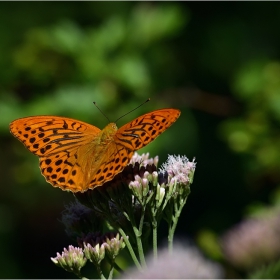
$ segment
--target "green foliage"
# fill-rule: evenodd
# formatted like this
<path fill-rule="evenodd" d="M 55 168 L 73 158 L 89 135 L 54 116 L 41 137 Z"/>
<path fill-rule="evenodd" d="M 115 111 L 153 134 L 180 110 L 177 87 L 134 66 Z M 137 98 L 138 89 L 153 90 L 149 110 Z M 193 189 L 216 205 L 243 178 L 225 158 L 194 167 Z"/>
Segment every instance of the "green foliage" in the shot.
<path fill-rule="evenodd" d="M 242 103 L 244 108 L 242 114 L 236 118 L 230 119 L 221 126 L 222 132 L 231 149 L 238 153 L 243 154 L 247 157 L 247 168 L 249 172 L 253 172 L 259 176 L 267 173 L 278 172 L 279 166 L 280 148 L 279 150 L 280 136 L 279 130 L 280 120 L 280 62 L 274 61 L 268 61 L 262 62 L 258 61 L 254 61 L 244 65 L 236 75 L 235 81 L 233 85 L 235 95 Z"/>
<path fill-rule="evenodd" d="M 32 94 L 35 98 L 23 106 L 18 97 L 14 99 L 3 98 L 2 107 L 10 107 L 8 118 L 14 118 L 26 115 L 33 115 L 45 113 L 52 114 L 65 114 L 65 112 L 72 111 L 72 115 L 78 117 L 90 120 L 93 109 L 92 103 L 93 99 L 107 113 L 110 108 L 114 108 L 114 119 L 135 106 L 135 100 L 143 101 L 152 95 L 154 88 L 158 87 L 155 77 L 163 65 L 168 63 L 167 58 L 171 56 L 171 50 L 165 47 L 169 39 L 186 24 L 186 17 L 179 8 L 173 5 L 161 6 L 157 8 L 144 4 L 135 6 L 127 17 L 116 14 L 103 20 L 102 24 L 85 28 L 70 19 L 59 20 L 48 26 L 32 28 L 25 33 L 22 41 L 16 47 L 10 57 L 15 74 L 14 78 L 20 82 L 19 87 L 31 87 Z M 6 132 L 6 119 L 0 122 L 0 128 Z M 151 60 L 155 51 L 162 55 L 156 59 Z M 77 96 L 79 100 L 79 106 L 77 106 Z M 139 115 L 139 111 L 135 114 Z"/>
<path fill-rule="evenodd" d="M 277 262 L 264 266 L 255 271 L 250 274 L 248 278 L 251 279 L 279 279 L 280 277 L 280 261 L 277 261 Z"/>

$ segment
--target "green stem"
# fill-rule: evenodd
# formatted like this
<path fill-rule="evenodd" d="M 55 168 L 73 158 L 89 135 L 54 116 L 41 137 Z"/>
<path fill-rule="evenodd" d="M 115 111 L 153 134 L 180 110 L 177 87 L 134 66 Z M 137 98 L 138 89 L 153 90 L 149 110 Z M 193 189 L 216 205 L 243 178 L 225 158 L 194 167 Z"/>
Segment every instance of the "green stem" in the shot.
<path fill-rule="evenodd" d="M 139 230 L 138 230 L 140 235 L 142 235 L 144 220 L 145 208 L 146 207 L 142 205 L 141 217 L 139 223 Z"/>
<path fill-rule="evenodd" d="M 139 224 L 139 228 L 137 236 L 136 235 L 137 240 L 137 244 L 140 261 L 143 267 L 145 268 L 147 267 L 145 259 L 143 247 L 142 243 L 142 239 L 141 238 L 143 234 L 143 228 L 145 215 L 146 207 L 147 203 L 146 200 L 145 200 L 142 206 L 141 216 Z"/>
<path fill-rule="evenodd" d="M 171 254 L 173 250 L 173 242 L 174 234 L 176 226 L 175 227 L 174 229 L 173 225 L 171 220 L 169 224 L 168 237 L 168 249 Z"/>
<path fill-rule="evenodd" d="M 97 271 L 99 275 L 100 280 L 101 279 L 106 279 L 103 274 L 99 264 L 97 265 L 96 266 Z"/>
<path fill-rule="evenodd" d="M 139 225 L 138 229 L 134 218 L 134 217 L 133 213 L 130 208 L 129 214 L 130 218 L 130 221 L 133 229 L 136 241 L 138 252 L 139 257 L 140 261 L 142 267 L 146 268 L 147 267 L 145 259 L 142 241 L 141 236 L 142 238 L 142 233 L 143 229 L 145 214 L 145 206 L 146 204 L 144 200 L 141 204 L 142 206 L 141 216 L 140 218 Z"/>
<path fill-rule="evenodd" d="M 169 252 L 172 252 L 173 248 L 172 249 L 173 237 L 174 234 L 172 232 L 172 220 L 173 216 L 172 212 L 167 215 L 168 231 L 168 248 Z"/>
<path fill-rule="evenodd" d="M 122 268 L 121 269 L 117 263 L 114 263 L 114 267 L 119 273 L 123 273 L 124 272 Z"/>
<path fill-rule="evenodd" d="M 172 222 L 171 220 L 169 224 L 168 241 L 168 248 L 170 253 L 172 253 L 173 249 L 173 243 L 174 235 L 178 222 L 180 215 L 185 204 L 187 199 L 187 196 L 180 204 L 179 200 L 180 200 L 180 196 L 179 195 L 179 199 L 177 199 L 174 204 L 174 210 L 175 214 L 173 215 L 172 216 Z M 179 203 L 179 208 L 178 206 Z"/>
<path fill-rule="evenodd" d="M 109 271 L 108 279 L 112 280 L 111 279 L 113 278 L 113 274 L 114 268 L 115 260 L 112 260 L 111 264 L 110 273 Z"/>
<path fill-rule="evenodd" d="M 152 224 L 153 224 L 153 252 L 154 258 L 156 261 L 157 257 L 157 224 L 155 219 Z"/>
<path fill-rule="evenodd" d="M 152 222 L 153 239 L 153 252 L 154 258 L 156 261 L 157 257 L 157 225 L 158 227 L 157 218 L 157 213 L 158 209 L 156 206 L 155 190 L 156 191 L 155 189 L 150 195 L 148 198 L 148 201 L 153 197 L 154 200 L 150 206 L 150 215 Z"/>
<path fill-rule="evenodd" d="M 151 218 L 152 222 L 151 225 L 152 223 L 153 239 L 153 252 L 154 258 L 156 261 L 157 257 L 157 229 L 158 225 L 157 220 L 157 209 L 155 209 L 155 205 L 154 204 L 151 208 L 150 213 L 151 211 Z"/>
<path fill-rule="evenodd" d="M 127 247 L 134 262 L 137 268 L 141 271 L 143 270 L 135 254 L 130 242 L 129 241 L 125 233 L 122 229 L 123 228 L 118 227 L 118 230 L 122 236 Z"/>
<path fill-rule="evenodd" d="M 129 240 L 128 240 L 127 236 L 124 231 L 119 225 L 116 221 L 112 220 L 111 216 L 107 214 L 107 218 L 110 223 L 115 226 L 123 238 L 125 243 L 132 258 L 137 268 L 141 271 L 143 270 L 137 258 Z M 131 216 L 131 209 L 128 210 L 129 214 L 126 213 L 119 204 L 119 208 L 123 211 L 122 212 L 129 222 L 130 221 L 132 224 L 134 218 L 132 214 Z M 101 207 L 105 213 L 111 212 L 108 209 L 104 209 Z M 106 197 L 104 193 L 102 192 L 100 192 L 102 196 L 106 199 Z M 109 211 L 106 211 L 107 210 Z"/>
<path fill-rule="evenodd" d="M 146 266 L 143 249 L 141 238 L 144 219 L 143 210 L 142 212 L 139 225 L 139 231 L 137 228 L 136 223 L 134 217 L 133 210 L 130 204 L 128 204 L 128 209 L 127 207 L 126 211 L 122 208 L 123 205 L 119 205 L 119 207 L 126 218 L 131 224 L 135 236 L 138 252 L 138 253 L 140 260 L 140 264 L 131 245 L 123 229 L 118 226 L 118 230 L 122 236 L 126 244 L 132 258 L 135 264 L 140 271 L 144 270 L 143 269 L 142 267 L 146 267 Z"/>
<path fill-rule="evenodd" d="M 136 240 L 138 251 L 139 256 L 141 265 L 142 265 L 142 267 L 146 268 L 146 262 L 145 260 L 143 247 L 141 237 L 142 234 L 139 231 L 134 225 L 133 228 L 134 232 L 136 239 Z"/>

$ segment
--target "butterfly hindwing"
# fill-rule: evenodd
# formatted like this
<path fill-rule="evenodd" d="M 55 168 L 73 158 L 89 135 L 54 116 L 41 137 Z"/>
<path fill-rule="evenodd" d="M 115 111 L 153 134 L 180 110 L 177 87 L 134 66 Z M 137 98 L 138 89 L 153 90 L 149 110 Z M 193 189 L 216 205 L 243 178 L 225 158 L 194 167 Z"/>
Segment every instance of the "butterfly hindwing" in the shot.
<path fill-rule="evenodd" d="M 40 169 L 46 180 L 54 186 L 58 186 L 64 190 L 70 189 L 72 191 L 82 191 L 84 184 L 83 173 L 81 172 L 81 168 L 75 155 L 75 151 L 71 152 L 62 152 L 55 154 L 57 155 L 52 155 L 46 158 L 42 157 L 40 159 Z"/>
<path fill-rule="evenodd" d="M 92 174 L 91 178 L 92 178 L 89 184 L 90 188 L 102 185 L 106 182 L 111 180 L 127 166 L 129 162 L 132 157 L 134 152 L 127 149 L 121 145 L 117 145 L 115 142 L 111 142 L 105 149 L 103 156 L 103 158 L 100 163 L 98 170 L 96 170 L 95 174 Z"/>

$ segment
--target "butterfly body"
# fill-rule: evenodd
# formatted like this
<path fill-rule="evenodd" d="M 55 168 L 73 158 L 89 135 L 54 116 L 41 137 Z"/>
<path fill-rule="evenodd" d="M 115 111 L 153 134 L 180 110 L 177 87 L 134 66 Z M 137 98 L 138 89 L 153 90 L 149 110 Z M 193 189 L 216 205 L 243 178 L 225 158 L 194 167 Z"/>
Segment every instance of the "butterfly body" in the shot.
<path fill-rule="evenodd" d="M 141 116 L 118 129 L 115 123 L 110 123 L 102 130 L 90 124 L 73 119 L 63 117 L 51 116 L 40 116 L 28 117 L 15 120 L 10 125 L 11 133 L 16 137 L 33 153 L 39 157 L 40 169 L 46 180 L 54 186 L 57 186 L 64 190 L 69 190 L 73 192 L 82 192 L 102 185 L 106 182 L 112 180 L 114 176 L 121 172 L 129 162 L 135 151 L 143 147 L 149 143 L 170 126 L 180 116 L 180 111 L 175 109 L 161 109 Z"/>

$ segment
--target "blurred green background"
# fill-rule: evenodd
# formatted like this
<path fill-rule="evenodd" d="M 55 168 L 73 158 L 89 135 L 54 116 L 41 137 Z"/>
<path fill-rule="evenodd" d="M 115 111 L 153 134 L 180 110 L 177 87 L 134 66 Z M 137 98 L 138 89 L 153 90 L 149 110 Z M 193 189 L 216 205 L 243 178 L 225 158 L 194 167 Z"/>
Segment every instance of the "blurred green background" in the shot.
<path fill-rule="evenodd" d="M 22 144 L 9 133 L 9 123 L 17 118 L 35 115 L 56 115 L 76 118 L 102 128 L 109 123 L 92 104 L 94 100 L 112 122 L 150 97 L 151 101 L 118 122 L 118 127 L 146 112 L 166 107 L 178 108 L 183 112 L 178 121 L 155 141 L 139 152 L 150 152 L 151 156 L 159 155 L 161 164 L 166 160 L 168 154 L 182 154 L 191 159 L 196 156 L 197 167 L 191 194 L 179 222 L 177 233 L 177 238 L 190 238 L 205 251 L 208 237 L 220 235 L 245 217 L 251 210 L 271 205 L 276 202 L 279 193 L 280 139 L 279 125 L 280 117 L 280 4 L 276 2 L 121 2 L 0 2 L 0 122 L 1 144 L 0 171 L 0 278 L 69 278 L 73 276 L 54 265 L 49 259 L 73 242 L 66 235 L 60 219 L 65 204 L 73 200 L 73 195 L 51 187 L 42 176 L 38 167 L 38 159 L 24 148 Z M 166 234 L 163 226 L 160 244 L 164 243 Z M 208 256 L 215 258 L 215 252 L 208 249 Z"/>

